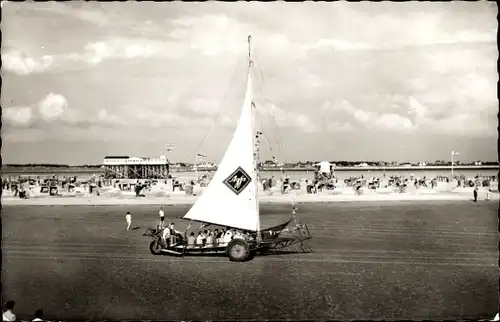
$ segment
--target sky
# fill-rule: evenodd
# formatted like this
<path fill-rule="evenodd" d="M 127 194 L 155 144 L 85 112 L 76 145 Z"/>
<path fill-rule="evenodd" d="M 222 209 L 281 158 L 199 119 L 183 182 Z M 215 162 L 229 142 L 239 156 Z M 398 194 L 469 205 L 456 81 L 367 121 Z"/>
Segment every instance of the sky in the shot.
<path fill-rule="evenodd" d="M 2 163 L 21 163 L 100 164 L 106 155 L 159 156 L 169 143 L 174 147 L 168 155 L 172 162 L 194 162 L 196 153 L 205 154 L 209 161 L 219 162 L 235 128 L 243 100 L 247 75 L 248 35 L 251 34 L 258 124 L 265 136 L 261 143 L 261 159 L 275 158 L 287 162 L 306 160 L 427 161 L 450 160 L 452 149 L 461 153 L 454 158 L 463 161 L 497 161 L 498 118 L 497 81 L 497 5 L 493 2 L 313 2 L 291 3 L 280 2 L 202 3 L 172 2 L 66 2 L 14 3 L 2 1 Z"/>

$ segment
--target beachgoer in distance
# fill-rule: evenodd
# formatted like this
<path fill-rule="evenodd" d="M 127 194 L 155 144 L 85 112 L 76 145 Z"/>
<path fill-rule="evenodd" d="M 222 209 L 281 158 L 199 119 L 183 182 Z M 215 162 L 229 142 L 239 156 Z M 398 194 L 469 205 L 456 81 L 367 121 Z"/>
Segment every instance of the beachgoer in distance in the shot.
<path fill-rule="evenodd" d="M 32 321 L 34 322 L 43 321 L 43 309 L 37 309 L 35 313 L 35 317 Z"/>
<path fill-rule="evenodd" d="M 477 202 L 478 194 L 478 187 L 476 186 L 473 191 L 473 194 L 474 202 Z"/>
<path fill-rule="evenodd" d="M 131 224 L 132 220 L 132 217 L 130 212 L 127 212 L 126 214 L 127 230 L 128 232 L 130 229 Z"/>
<path fill-rule="evenodd" d="M 16 317 L 14 313 L 13 312 L 15 304 L 15 302 L 13 301 L 8 301 L 6 304 L 6 310 L 3 314 L 3 321 L 15 321 L 16 319 Z"/>

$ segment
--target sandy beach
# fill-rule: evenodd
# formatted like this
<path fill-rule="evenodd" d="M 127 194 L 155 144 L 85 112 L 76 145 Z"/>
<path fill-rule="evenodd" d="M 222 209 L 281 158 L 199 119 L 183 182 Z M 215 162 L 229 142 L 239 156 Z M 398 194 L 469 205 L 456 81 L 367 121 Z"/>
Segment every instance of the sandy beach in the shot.
<path fill-rule="evenodd" d="M 276 194 L 271 195 L 265 194 L 261 194 L 260 199 L 260 203 L 306 203 L 311 202 L 315 203 L 320 202 L 358 202 L 381 201 L 393 202 L 404 201 L 463 201 L 472 200 L 472 189 L 468 188 L 458 188 L 450 192 L 428 191 L 422 191 L 402 193 L 393 192 L 383 193 L 367 193 L 360 195 L 345 192 L 343 193 L 301 194 L 290 194 L 286 195 Z M 45 196 L 33 197 L 29 199 L 21 199 L 14 197 L 2 197 L 2 204 L 7 205 L 145 205 L 150 204 L 159 205 L 163 204 L 170 205 L 193 204 L 200 196 L 190 196 L 178 193 L 173 193 L 162 196 L 156 196 L 136 197 L 132 194 L 124 194 L 120 196 L 105 196 L 85 195 L 68 197 L 60 196 L 55 196 L 51 197 Z M 486 197 L 486 189 L 480 189 L 479 194 L 478 201 L 485 201 Z M 500 199 L 499 193 L 491 193 L 491 200 L 488 202 L 498 202 Z"/>
<path fill-rule="evenodd" d="M 286 253 L 263 256 L 242 264 L 229 262 L 226 257 L 192 257 L 176 258 L 152 255 L 148 249 L 150 239 L 141 235 L 147 227 L 153 227 L 157 219 L 157 207 L 145 205 L 115 206 L 4 206 L 2 210 L 3 224 L 2 250 L 4 259 L 2 274 L 4 297 L 16 300 L 16 313 L 19 320 L 29 320 L 35 310 L 42 306 L 48 320 L 225 320 L 229 317 L 233 320 L 388 320 L 453 320 L 489 318 L 495 315 L 498 307 L 498 256 L 497 207 L 493 202 L 445 201 L 407 202 L 373 202 L 307 203 L 299 206 L 297 220 L 307 223 L 313 237 L 308 243 L 315 253 Z M 290 206 L 285 204 L 265 204 L 261 207 L 262 223 L 266 226 L 290 217 Z M 166 207 L 165 216 L 182 230 L 186 223 L 176 219 L 187 211 L 188 205 Z M 133 213 L 133 230 L 126 232 L 125 211 Z"/>

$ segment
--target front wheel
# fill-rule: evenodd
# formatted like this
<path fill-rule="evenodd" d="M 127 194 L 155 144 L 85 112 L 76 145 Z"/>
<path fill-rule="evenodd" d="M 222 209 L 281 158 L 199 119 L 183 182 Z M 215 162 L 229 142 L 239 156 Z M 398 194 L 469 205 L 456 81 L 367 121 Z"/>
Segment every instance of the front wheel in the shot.
<path fill-rule="evenodd" d="M 251 257 L 251 253 L 249 244 L 246 241 L 242 239 L 233 239 L 228 245 L 226 249 L 227 256 L 229 257 L 230 261 L 239 262 L 243 262 L 249 260 Z"/>
<path fill-rule="evenodd" d="M 149 247 L 152 254 L 157 255 L 161 254 L 161 252 L 162 246 L 157 241 L 153 241 L 150 243 L 150 247 Z"/>

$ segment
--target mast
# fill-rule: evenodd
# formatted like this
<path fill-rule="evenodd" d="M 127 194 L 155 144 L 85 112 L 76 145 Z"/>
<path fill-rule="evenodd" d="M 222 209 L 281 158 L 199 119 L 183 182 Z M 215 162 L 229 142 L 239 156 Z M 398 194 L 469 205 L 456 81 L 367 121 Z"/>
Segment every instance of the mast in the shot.
<path fill-rule="evenodd" d="M 254 181 L 255 197 L 256 206 L 257 214 L 257 225 L 256 229 L 257 233 L 257 243 L 262 241 L 261 235 L 260 224 L 260 218 L 259 195 L 259 188 L 258 175 L 257 144 L 255 126 L 255 109 L 256 107 L 253 101 L 253 95 L 252 97 L 251 105 L 252 113 L 252 131 L 254 132 L 253 139 L 253 145 L 254 149 L 253 154 L 253 160 L 254 172 L 252 180 Z M 251 58 L 251 42 L 252 38 L 250 34 L 248 37 L 248 56 L 249 66 L 248 73 L 249 73 L 248 77 L 249 81 L 253 82 L 252 75 L 252 70 L 253 62 Z"/>

